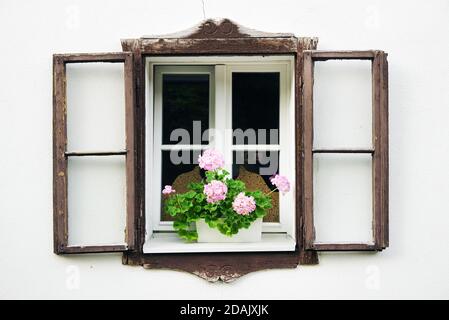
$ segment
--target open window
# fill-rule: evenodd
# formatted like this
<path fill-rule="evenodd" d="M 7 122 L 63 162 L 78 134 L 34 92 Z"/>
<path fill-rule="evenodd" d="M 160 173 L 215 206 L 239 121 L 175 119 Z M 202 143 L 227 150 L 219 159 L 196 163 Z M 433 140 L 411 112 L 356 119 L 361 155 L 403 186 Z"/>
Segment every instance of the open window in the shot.
<path fill-rule="evenodd" d="M 122 53 L 54 55 L 53 62 L 54 71 L 53 97 L 54 117 L 53 121 L 54 165 L 54 251 L 58 254 L 108 252 L 115 252 L 133 250 L 135 241 L 134 222 L 135 189 L 134 162 L 134 88 L 132 54 L 127 52 Z"/>
<path fill-rule="evenodd" d="M 211 281 L 228 281 L 252 271 L 274 268 L 293 268 L 300 264 L 318 264 L 318 251 L 382 250 L 388 246 L 388 69 L 386 55 L 383 51 L 317 51 L 317 39 L 282 33 L 267 33 L 245 28 L 227 19 L 204 21 L 194 28 L 181 33 L 122 40 L 123 53 L 54 55 L 54 250 L 56 254 L 76 253 L 123 252 L 123 264 L 188 271 Z M 203 178 L 196 162 L 201 151 L 212 147 L 225 155 L 225 169 L 245 182 L 248 187 L 270 191 L 269 177 L 276 173 L 288 176 L 293 189 L 283 197 L 275 192 L 271 194 L 273 207 L 264 218 L 261 243 L 185 243 L 174 234 L 172 218 L 164 212 L 163 185 L 173 185 L 178 192 L 185 191 L 187 183 Z M 342 72 L 354 82 L 344 86 L 338 75 Z M 328 63 L 330 73 L 324 72 Z"/>
<path fill-rule="evenodd" d="M 381 250 L 388 246 L 388 99 L 387 94 L 388 82 L 386 53 L 379 51 L 304 51 L 304 170 L 305 225 L 304 230 L 304 244 L 307 249 L 322 251 Z M 321 98 L 323 94 L 320 90 L 331 92 L 326 100 Z M 341 83 L 347 84 L 351 84 L 345 88 Z"/>
<path fill-rule="evenodd" d="M 281 197 L 277 191 L 271 193 L 273 207 L 264 218 L 262 242 L 245 244 L 237 243 L 187 243 L 178 237 L 172 226 L 172 219 L 164 210 L 164 198 L 160 195 L 164 185 L 171 185 L 179 192 L 185 192 L 189 182 L 198 182 L 203 178 L 197 162 L 198 157 L 204 149 L 211 148 L 218 150 L 225 156 L 225 168 L 234 177 L 244 181 L 249 191 L 261 190 L 267 194 L 274 189 L 269 181 L 270 177 L 278 173 L 291 177 L 291 183 L 295 183 L 295 170 L 294 115 L 295 65 L 294 56 L 284 56 L 218 57 L 146 57 L 146 76 L 148 80 L 147 100 L 146 161 L 147 174 L 146 197 L 148 205 L 146 209 L 146 239 L 143 249 L 144 253 L 232 252 L 277 251 L 296 251 L 295 220 L 295 191 Z"/>

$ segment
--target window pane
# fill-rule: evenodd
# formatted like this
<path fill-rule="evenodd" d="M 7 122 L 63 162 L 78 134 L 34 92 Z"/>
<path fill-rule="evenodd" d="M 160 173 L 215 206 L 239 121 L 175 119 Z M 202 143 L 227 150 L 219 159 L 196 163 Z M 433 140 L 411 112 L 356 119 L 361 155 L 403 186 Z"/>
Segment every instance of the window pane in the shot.
<path fill-rule="evenodd" d="M 185 129 L 188 133 L 190 142 L 186 144 L 195 144 L 193 139 L 197 139 L 196 144 L 200 144 L 205 130 L 209 128 L 209 115 L 210 79 L 208 74 L 163 74 L 163 90 L 162 100 L 163 118 L 163 144 L 176 144 L 181 139 L 177 135 L 175 141 L 170 141 L 170 136 L 175 129 Z"/>
<path fill-rule="evenodd" d="M 373 242 L 372 222 L 373 218 L 372 195 L 372 156 L 367 154 L 314 154 L 314 195 L 313 199 L 314 221 L 316 236 L 316 242 L 331 243 L 347 242 L 368 243 Z"/>
<path fill-rule="evenodd" d="M 161 191 L 165 185 L 172 185 L 177 193 L 182 193 L 187 192 L 187 185 L 191 182 L 199 182 L 204 176 L 203 171 L 199 168 L 197 160 L 201 152 L 202 151 L 193 151 L 186 150 L 182 151 L 162 151 L 162 174 Z M 173 220 L 172 217 L 165 213 L 163 209 L 163 202 L 162 200 L 161 221 L 169 221 Z"/>
<path fill-rule="evenodd" d="M 70 63 L 66 65 L 67 75 L 67 134 L 68 138 L 67 147 L 68 151 L 109 150 L 125 150 L 125 108 L 124 85 L 124 63 L 90 63 L 74 64 Z"/>
<path fill-rule="evenodd" d="M 68 161 L 68 223 L 69 245 L 123 244 L 125 240 L 126 212 L 126 185 L 125 156 L 92 157 L 70 157 Z"/>
<path fill-rule="evenodd" d="M 278 144 L 279 139 L 278 135 L 279 127 L 280 82 L 279 72 L 260 73 L 236 72 L 232 74 L 232 116 L 234 135 L 234 144 Z M 257 136 L 259 129 L 263 129 L 267 133 L 261 136 Z M 245 132 L 247 133 L 244 137 L 240 132 Z M 270 129 L 275 131 L 272 131 L 270 136 Z"/>
<path fill-rule="evenodd" d="M 263 193 L 268 193 L 276 188 L 270 182 L 269 178 L 279 172 L 279 152 L 251 151 L 238 151 L 233 153 L 233 167 L 232 172 L 233 178 L 237 178 L 243 181 L 249 191 L 261 190 Z M 273 208 L 269 210 L 267 214 L 264 218 L 264 222 L 279 222 L 279 192 L 277 191 L 271 193 Z"/>
<path fill-rule="evenodd" d="M 372 94 L 371 61 L 359 60 L 330 60 L 323 62 L 315 62 L 314 81 L 314 148 L 372 148 Z"/>

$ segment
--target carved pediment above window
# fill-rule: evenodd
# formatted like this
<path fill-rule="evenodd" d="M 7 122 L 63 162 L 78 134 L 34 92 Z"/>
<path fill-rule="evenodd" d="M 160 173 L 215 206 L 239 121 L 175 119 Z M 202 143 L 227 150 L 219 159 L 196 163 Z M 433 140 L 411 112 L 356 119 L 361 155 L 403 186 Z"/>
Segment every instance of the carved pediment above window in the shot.
<path fill-rule="evenodd" d="M 315 49 L 317 44 L 318 38 L 297 37 L 292 33 L 277 33 L 260 31 L 242 26 L 229 19 L 207 19 L 193 27 L 185 30 L 169 34 L 155 35 L 145 35 L 138 39 L 122 39 L 122 46 L 125 51 L 131 51 L 149 55 L 199 55 L 206 54 L 210 55 L 215 54 L 274 54 L 296 54 L 298 50 L 306 50 Z"/>
<path fill-rule="evenodd" d="M 229 19 L 207 19 L 193 27 L 179 32 L 162 35 L 150 35 L 141 37 L 144 39 L 172 39 L 176 38 L 195 39 L 205 39 L 240 38 L 287 38 L 294 37 L 294 35 L 290 33 L 277 33 L 265 32 L 247 28 L 234 22 Z"/>

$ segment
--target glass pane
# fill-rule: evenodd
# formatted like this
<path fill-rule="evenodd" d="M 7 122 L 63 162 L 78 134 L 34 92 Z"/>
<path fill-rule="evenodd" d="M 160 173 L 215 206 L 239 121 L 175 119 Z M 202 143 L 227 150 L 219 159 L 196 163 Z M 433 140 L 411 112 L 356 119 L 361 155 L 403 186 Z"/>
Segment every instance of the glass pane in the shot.
<path fill-rule="evenodd" d="M 125 156 L 92 157 L 70 157 L 68 161 L 68 223 L 69 245 L 92 245 L 115 244 L 123 244 L 125 240 L 126 212 L 126 189 Z"/>
<path fill-rule="evenodd" d="M 359 60 L 331 60 L 315 63 L 314 80 L 314 148 L 372 148 L 372 92 L 371 69 L 371 61 Z"/>
<path fill-rule="evenodd" d="M 172 185 L 177 193 L 183 193 L 188 191 L 187 186 L 189 182 L 199 182 L 204 176 L 203 171 L 199 168 L 197 160 L 201 152 L 199 151 L 182 150 L 184 151 L 162 151 L 162 174 L 161 191 L 165 185 Z M 172 217 L 165 213 L 163 209 L 163 202 L 162 200 L 161 221 L 169 221 L 173 220 Z"/>
<path fill-rule="evenodd" d="M 280 79 L 279 72 L 261 73 L 236 72 L 232 74 L 232 116 L 234 135 L 234 144 L 278 144 L 280 92 Z"/>
<path fill-rule="evenodd" d="M 189 135 L 190 144 L 194 144 L 194 139 L 196 140 L 196 144 L 200 144 L 205 130 L 209 128 L 210 79 L 208 74 L 163 74 L 163 93 L 162 98 L 163 120 L 163 144 L 176 144 L 180 139 L 178 135 L 174 136 L 175 141 L 170 141 L 170 136 L 175 129 L 184 129 Z M 208 137 L 204 137 L 206 141 Z"/>
<path fill-rule="evenodd" d="M 74 64 L 68 63 L 66 67 L 67 71 L 67 130 L 68 140 L 67 147 L 68 151 L 109 150 L 125 150 L 125 122 L 124 67 L 123 63 L 90 63 Z"/>
<path fill-rule="evenodd" d="M 233 178 L 237 178 L 243 181 L 249 191 L 261 190 L 263 193 L 268 193 L 276 188 L 270 182 L 269 178 L 279 172 L 279 152 L 251 151 L 237 151 L 233 153 L 233 165 L 232 172 Z M 279 192 L 277 191 L 271 193 L 273 208 L 269 210 L 267 214 L 264 218 L 264 222 L 279 222 Z"/>
<path fill-rule="evenodd" d="M 371 243 L 373 239 L 372 222 L 373 218 L 372 195 L 372 157 L 368 154 L 314 154 L 314 186 L 313 193 L 314 222 L 316 234 L 316 242 L 329 243 L 353 242 L 360 243 Z"/>

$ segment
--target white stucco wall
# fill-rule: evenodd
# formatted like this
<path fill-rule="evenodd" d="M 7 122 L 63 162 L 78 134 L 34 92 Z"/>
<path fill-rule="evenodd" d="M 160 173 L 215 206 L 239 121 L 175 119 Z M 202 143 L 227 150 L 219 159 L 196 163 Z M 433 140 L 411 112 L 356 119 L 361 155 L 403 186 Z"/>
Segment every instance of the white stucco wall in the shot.
<path fill-rule="evenodd" d="M 449 171 L 446 166 L 449 161 L 449 18 L 449 1 L 442 0 L 426 1 L 265 1 L 205 0 L 207 17 L 228 17 L 246 26 L 260 30 L 292 32 L 300 36 L 319 36 L 319 49 L 383 49 L 389 53 L 390 76 L 390 248 L 379 254 L 355 253 L 320 254 L 320 265 L 287 270 L 264 271 L 250 274 L 231 284 L 211 284 L 190 274 L 171 271 L 154 271 L 122 265 L 120 255 L 55 256 L 52 252 L 52 74 L 51 57 L 52 53 L 120 51 L 120 38 L 179 31 L 195 24 L 203 18 L 201 1 L 72 1 L 23 1 L 1 0 L 0 5 L 1 55 L 0 64 L 0 242 L 0 298 L 215 298 L 219 299 L 262 298 L 449 298 Z"/>

